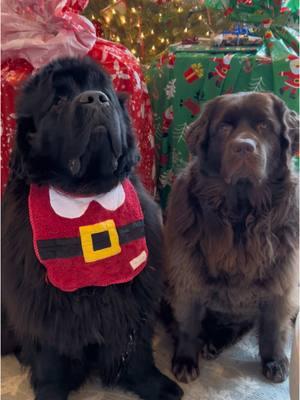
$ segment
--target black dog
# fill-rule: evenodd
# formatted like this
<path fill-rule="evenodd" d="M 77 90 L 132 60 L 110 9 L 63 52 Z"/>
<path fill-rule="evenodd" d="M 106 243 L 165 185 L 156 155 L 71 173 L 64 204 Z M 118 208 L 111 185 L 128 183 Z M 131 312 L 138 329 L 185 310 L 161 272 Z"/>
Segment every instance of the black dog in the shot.
<path fill-rule="evenodd" d="M 62 400 L 67 398 L 70 391 L 78 388 L 84 381 L 91 370 L 98 372 L 104 384 L 115 385 L 134 392 L 146 400 L 173 400 L 182 398 L 182 391 L 176 384 L 160 373 L 154 364 L 151 347 L 154 317 L 160 300 L 161 226 L 159 211 L 131 171 L 139 159 L 123 98 L 118 98 L 106 73 L 89 59 L 72 59 L 66 58 L 55 61 L 45 67 L 26 83 L 21 94 L 17 109 L 17 124 L 16 141 L 11 160 L 11 174 L 3 200 L 2 221 L 3 256 L 2 265 L 2 353 L 16 352 L 21 362 L 31 367 L 32 384 L 37 399 Z M 51 187 L 63 194 L 77 196 L 105 194 L 125 181 L 130 182 L 135 189 L 144 215 L 144 230 L 148 251 L 148 261 L 145 268 L 135 277 L 127 282 L 105 286 L 82 287 L 72 291 L 64 291 L 47 281 L 46 269 L 38 260 L 33 244 L 33 236 L 28 208 L 28 199 L 31 186 L 41 189 Z M 60 268 L 66 268 L 63 259 Z"/>

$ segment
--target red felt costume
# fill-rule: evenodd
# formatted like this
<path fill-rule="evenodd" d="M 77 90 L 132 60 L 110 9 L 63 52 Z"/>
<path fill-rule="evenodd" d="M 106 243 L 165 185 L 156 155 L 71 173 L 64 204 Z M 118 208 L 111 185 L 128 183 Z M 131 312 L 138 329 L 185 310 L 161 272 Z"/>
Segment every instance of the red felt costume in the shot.
<path fill-rule="evenodd" d="M 47 279 L 52 285 L 63 291 L 74 291 L 80 288 L 91 286 L 106 286 L 130 281 L 143 270 L 146 265 L 148 252 L 144 234 L 144 219 L 137 193 L 129 180 L 125 180 L 122 185 L 125 196 L 123 202 L 115 210 L 107 209 L 97 201 L 91 201 L 82 215 L 78 217 L 65 217 L 55 212 L 50 197 L 50 188 L 46 186 L 31 185 L 28 204 L 33 235 L 35 253 L 40 262 L 45 266 Z M 68 197 L 68 201 L 72 201 L 72 197 Z"/>

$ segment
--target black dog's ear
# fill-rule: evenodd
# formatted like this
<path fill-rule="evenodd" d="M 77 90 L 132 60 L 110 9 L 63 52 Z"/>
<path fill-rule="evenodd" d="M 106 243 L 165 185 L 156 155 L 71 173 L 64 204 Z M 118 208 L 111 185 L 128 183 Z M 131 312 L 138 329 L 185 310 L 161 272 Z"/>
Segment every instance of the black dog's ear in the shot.
<path fill-rule="evenodd" d="M 127 103 L 129 99 L 129 95 L 127 93 L 123 92 L 118 92 L 117 95 L 119 102 L 123 110 L 126 110 Z"/>
<path fill-rule="evenodd" d="M 185 132 L 185 136 L 186 142 L 191 153 L 195 155 L 204 147 L 208 134 L 209 124 L 211 120 L 213 111 L 216 107 L 217 99 L 214 99 L 206 103 L 205 108 L 202 114 L 198 119 L 188 126 Z"/>
<path fill-rule="evenodd" d="M 125 124 L 124 128 L 126 131 L 125 135 L 126 139 L 125 147 L 122 155 L 118 161 L 118 167 L 115 173 L 118 177 L 123 178 L 129 175 L 129 174 L 139 161 L 140 159 L 139 153 L 137 149 L 135 137 L 133 131 L 127 109 L 127 103 L 130 97 L 125 93 L 122 92 L 117 94 L 123 113 L 124 120 Z"/>
<path fill-rule="evenodd" d="M 33 135 L 36 129 L 34 123 L 32 116 L 20 116 L 17 120 L 17 126 L 16 130 L 15 141 L 10 162 L 10 167 L 12 176 L 16 176 L 23 179 L 29 174 L 28 167 L 28 160 L 30 153 L 31 148 L 30 143 Z"/>
<path fill-rule="evenodd" d="M 296 154 L 299 150 L 299 115 L 294 111 L 290 110 L 282 100 L 273 94 L 269 94 L 273 99 L 275 110 L 276 115 L 277 115 L 282 125 L 282 143 L 284 148 L 292 155 Z"/>
<path fill-rule="evenodd" d="M 122 155 L 118 161 L 118 167 L 115 173 L 118 177 L 123 178 L 129 175 L 129 174 L 139 161 L 140 159 L 139 152 L 138 152 L 135 140 L 133 133 L 129 127 L 129 131 L 127 133 L 127 145 L 125 149 L 124 150 Z"/>

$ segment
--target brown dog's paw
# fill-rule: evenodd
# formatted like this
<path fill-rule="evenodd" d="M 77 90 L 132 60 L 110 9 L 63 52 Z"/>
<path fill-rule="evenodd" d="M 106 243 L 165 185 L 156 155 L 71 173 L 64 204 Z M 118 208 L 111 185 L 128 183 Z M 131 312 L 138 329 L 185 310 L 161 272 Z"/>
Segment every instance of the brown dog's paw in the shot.
<path fill-rule="evenodd" d="M 199 375 L 199 369 L 197 360 L 193 359 L 192 357 L 184 356 L 174 356 L 172 363 L 172 371 L 174 375 L 178 381 L 184 383 L 188 383 L 195 380 Z"/>
<path fill-rule="evenodd" d="M 263 373 L 265 377 L 275 383 L 280 383 L 286 380 L 288 376 L 289 368 L 289 362 L 286 356 L 281 359 L 278 359 L 266 362 L 263 362 Z"/>

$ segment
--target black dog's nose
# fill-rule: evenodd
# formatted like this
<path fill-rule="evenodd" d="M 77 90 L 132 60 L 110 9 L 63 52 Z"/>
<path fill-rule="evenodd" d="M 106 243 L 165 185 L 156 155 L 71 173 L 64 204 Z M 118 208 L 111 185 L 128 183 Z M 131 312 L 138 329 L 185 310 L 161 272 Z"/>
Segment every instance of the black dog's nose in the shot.
<path fill-rule="evenodd" d="M 109 99 L 107 95 L 104 92 L 100 91 L 86 91 L 82 93 L 78 96 L 78 98 L 79 102 L 83 104 L 100 105 L 107 104 L 109 103 Z"/>
<path fill-rule="evenodd" d="M 232 144 L 231 147 L 232 152 L 240 156 L 245 156 L 250 155 L 250 154 L 255 152 L 256 148 L 256 143 L 253 139 L 247 138 L 244 139 L 240 138 L 239 139 L 235 139 Z"/>

